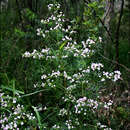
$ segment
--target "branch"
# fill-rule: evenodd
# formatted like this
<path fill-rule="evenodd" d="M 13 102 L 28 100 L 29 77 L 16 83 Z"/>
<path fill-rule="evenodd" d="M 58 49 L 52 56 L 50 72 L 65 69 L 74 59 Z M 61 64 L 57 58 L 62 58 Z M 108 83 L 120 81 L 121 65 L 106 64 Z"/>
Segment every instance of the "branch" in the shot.
<path fill-rule="evenodd" d="M 120 29 L 121 19 L 123 15 L 123 6 L 124 6 L 124 0 L 122 0 L 122 4 L 121 4 L 121 11 L 120 11 L 119 21 L 118 21 L 117 30 L 116 30 L 116 36 L 117 36 L 117 38 L 119 38 L 119 29 Z M 117 40 L 118 40 L 118 39 Z"/>
<path fill-rule="evenodd" d="M 100 22 L 103 26 L 103 27 L 107 33 L 109 37 L 113 44 L 114 41 L 109 30 L 108 29 L 105 25 L 101 18 L 99 16 L 98 17 L 94 8 L 92 8 L 90 9 L 94 11 L 94 15 L 95 13 L 98 18 Z M 91 2 L 89 0 L 87 1 L 84 0 L 85 3 L 88 4 Z M 89 6 L 88 8 L 90 8 Z"/>
<path fill-rule="evenodd" d="M 103 21 L 102 21 L 100 17 L 99 18 L 98 16 L 99 20 L 103 26 L 107 33 L 109 37 L 113 44 L 114 41 L 109 30 L 108 29 L 105 25 Z"/>
<path fill-rule="evenodd" d="M 99 55 L 108 61 L 118 65 L 122 67 L 127 71 L 130 72 L 130 69 L 125 66 L 126 65 L 121 64 L 116 61 L 110 59 L 104 56 L 100 53 L 99 54 Z"/>

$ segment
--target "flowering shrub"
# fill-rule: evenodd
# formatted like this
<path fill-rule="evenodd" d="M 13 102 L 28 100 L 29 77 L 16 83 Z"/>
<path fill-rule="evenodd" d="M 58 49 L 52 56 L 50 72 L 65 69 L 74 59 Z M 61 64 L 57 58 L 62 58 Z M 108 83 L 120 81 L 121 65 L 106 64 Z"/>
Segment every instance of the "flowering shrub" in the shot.
<path fill-rule="evenodd" d="M 106 102 L 99 102 L 91 98 L 96 98 L 91 92 L 98 92 L 100 86 L 104 85 L 107 80 L 112 80 L 110 81 L 115 82 L 121 78 L 121 73 L 117 70 L 113 72 L 105 72 L 103 63 L 95 63 L 92 58 L 93 58 L 97 51 L 96 48 L 97 44 L 100 44 L 102 41 L 101 37 L 97 38 L 93 37 L 88 37 L 88 39 L 80 41 L 77 41 L 77 32 L 75 26 L 76 23 L 73 20 L 68 22 L 70 23 L 66 28 L 65 26 L 66 20 L 65 15 L 61 12 L 60 8 L 60 4 L 54 3 L 56 4 L 49 4 L 48 7 L 49 10 L 55 12 L 45 20 L 41 19 L 41 28 L 37 28 L 37 35 L 43 38 L 44 44 L 46 41 L 45 47 L 40 51 L 35 50 L 31 53 L 29 52 L 25 52 L 22 57 L 37 59 L 43 61 L 43 65 L 41 69 L 42 75 L 41 73 L 41 78 L 38 82 L 34 84 L 34 89 L 45 89 L 52 92 L 54 100 L 55 98 L 56 103 L 48 103 L 43 101 L 47 107 L 46 112 L 49 112 L 49 107 L 54 107 L 57 112 L 57 116 L 55 115 L 58 119 L 61 119 L 59 123 L 52 126 L 53 129 L 60 129 L 65 128 L 69 129 L 78 128 L 82 128 L 86 127 L 92 129 L 98 128 L 103 129 L 109 130 L 112 128 L 108 128 L 104 125 L 101 125 L 95 115 L 98 110 L 98 108 L 102 107 L 105 109 L 109 109 L 113 101 Z M 43 92 L 43 97 L 47 100 L 46 98 Z"/>
<path fill-rule="evenodd" d="M 1 118 L 2 129 L 10 129 L 8 128 L 17 129 L 22 128 L 29 126 L 34 123 L 37 127 L 37 121 L 39 129 L 43 129 L 41 124 L 43 123 L 47 124 L 43 127 L 46 129 L 86 129 L 95 129 L 112 130 L 106 125 L 100 123 L 100 119 L 96 118 L 100 108 L 104 109 L 109 111 L 114 101 L 104 102 L 100 102 L 97 97 L 100 89 L 105 83 L 107 81 L 115 82 L 121 79 L 121 73 L 117 70 L 113 72 L 108 72 L 104 69 L 104 65 L 101 63 L 96 61 L 94 62 L 93 58 L 97 52 L 96 46 L 102 42 L 102 38 L 100 37 L 96 38 L 92 36 L 87 37 L 86 39 L 78 40 L 77 29 L 75 25 L 76 24 L 75 20 L 70 20 L 68 25 L 66 26 L 67 19 L 61 10 L 61 5 L 57 3 L 48 5 L 48 10 L 50 10 L 50 14 L 46 19 L 42 19 L 40 27 L 36 30 L 36 34 L 38 37 L 43 39 L 44 47 L 40 50 L 36 50 L 36 49 L 31 52 L 26 51 L 22 56 L 24 58 L 32 58 L 40 61 L 41 65 L 39 69 L 41 73 L 39 81 L 34 84 L 33 88 L 36 92 L 40 90 L 44 90 L 40 100 L 40 104 L 36 102 L 35 106 L 37 115 L 43 119 L 38 118 L 38 122 L 37 119 L 33 114 L 25 110 L 24 106 L 18 104 L 16 99 L 9 98 L 7 95 L 8 101 L 4 97 L 4 93 L 1 93 L 1 99 L 2 105 L 5 110 L 9 107 L 8 110 L 11 108 L 10 112 L 6 116 L 3 112 Z M 33 92 L 32 95 L 33 98 Z"/>

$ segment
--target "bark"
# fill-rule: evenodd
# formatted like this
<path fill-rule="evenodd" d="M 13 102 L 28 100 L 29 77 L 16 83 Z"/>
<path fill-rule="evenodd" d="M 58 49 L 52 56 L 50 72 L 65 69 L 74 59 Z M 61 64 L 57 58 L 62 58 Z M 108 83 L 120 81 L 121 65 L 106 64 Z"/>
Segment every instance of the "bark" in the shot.
<path fill-rule="evenodd" d="M 106 1 L 105 5 L 106 3 L 105 12 L 103 18 L 104 23 L 109 31 L 110 31 L 110 24 L 113 17 L 114 19 L 114 0 L 106 0 Z"/>
<path fill-rule="evenodd" d="M 116 62 L 119 63 L 119 35 L 120 29 L 121 21 L 123 14 L 124 0 L 120 0 L 122 1 L 121 6 L 119 20 L 117 26 L 115 37 L 116 51 Z M 118 70 L 119 70 L 119 66 L 117 63 L 116 68 Z"/>
<path fill-rule="evenodd" d="M 107 57 L 111 56 L 110 55 L 109 48 L 110 48 L 114 47 L 112 45 L 114 42 L 112 37 L 111 26 L 110 27 L 111 22 L 114 17 L 114 0 L 106 0 L 105 5 L 105 10 L 104 15 L 102 19 L 103 22 L 105 27 L 106 27 L 106 31 L 107 30 L 104 35 L 105 35 L 106 39 L 105 43 L 104 44 L 104 55 Z M 109 37 L 109 38 L 106 37 L 110 36 Z"/>

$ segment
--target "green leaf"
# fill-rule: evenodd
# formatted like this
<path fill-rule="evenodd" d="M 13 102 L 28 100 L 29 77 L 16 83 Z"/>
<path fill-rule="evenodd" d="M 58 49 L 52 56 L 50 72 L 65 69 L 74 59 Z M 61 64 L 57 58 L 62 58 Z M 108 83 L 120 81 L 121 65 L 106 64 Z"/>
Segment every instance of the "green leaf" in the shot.
<path fill-rule="evenodd" d="M 38 111 L 36 107 L 32 106 L 32 107 L 34 110 L 36 114 L 38 121 L 39 126 L 41 127 L 42 126 L 40 116 Z M 41 130 L 41 128 L 39 129 Z"/>
<path fill-rule="evenodd" d="M 17 90 L 13 87 L 12 89 L 10 85 L 10 87 L 8 86 L 1 85 L 1 88 L 4 89 L 11 91 L 16 94 L 16 93 L 23 94 L 24 94 L 24 92 Z"/>
<path fill-rule="evenodd" d="M 64 47 L 67 42 L 66 40 L 65 42 L 63 42 L 59 48 L 60 50 Z"/>

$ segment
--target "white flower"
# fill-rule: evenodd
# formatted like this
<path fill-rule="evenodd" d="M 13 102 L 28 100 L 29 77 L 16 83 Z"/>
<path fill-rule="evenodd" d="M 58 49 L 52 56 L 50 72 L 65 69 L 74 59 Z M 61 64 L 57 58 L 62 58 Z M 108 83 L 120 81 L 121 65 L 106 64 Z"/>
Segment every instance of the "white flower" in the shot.
<path fill-rule="evenodd" d="M 59 115 L 63 116 L 66 115 L 67 115 L 67 110 L 64 108 L 60 110 Z"/>
<path fill-rule="evenodd" d="M 45 34 L 44 33 L 42 34 L 43 38 L 45 38 Z"/>
<path fill-rule="evenodd" d="M 16 100 L 18 99 L 14 98 L 13 99 L 13 103 L 16 103 Z"/>
<path fill-rule="evenodd" d="M 104 108 L 109 109 L 109 106 L 105 104 L 104 107 Z"/>
<path fill-rule="evenodd" d="M 41 79 L 46 79 L 47 77 L 44 73 L 41 77 Z"/>
<path fill-rule="evenodd" d="M 44 87 L 45 85 L 45 83 L 42 83 L 41 86 Z"/>
<path fill-rule="evenodd" d="M 14 115 L 18 114 L 15 110 Z"/>
<path fill-rule="evenodd" d="M 21 122 L 21 126 L 22 125 L 25 123 Z"/>
<path fill-rule="evenodd" d="M 40 36 L 40 34 L 41 33 L 37 32 L 37 36 Z"/>
<path fill-rule="evenodd" d="M 44 20 L 42 18 L 41 23 L 44 23 Z"/>
<path fill-rule="evenodd" d="M 44 53 L 48 53 L 50 49 L 51 48 L 46 48 L 48 49 L 42 49 L 42 51 L 40 52 Z"/>
<path fill-rule="evenodd" d="M 98 124 L 97 122 L 97 126 L 100 126 L 101 125 L 100 121 Z"/>
<path fill-rule="evenodd" d="M 48 33 L 49 31 L 50 30 L 45 30 L 45 33 Z"/>
<path fill-rule="evenodd" d="M 23 57 L 30 57 L 31 54 L 30 53 L 26 51 L 23 55 Z"/>
<path fill-rule="evenodd" d="M 109 106 L 111 106 L 113 104 L 110 102 L 106 104 Z"/>
<path fill-rule="evenodd" d="M 7 126 L 3 129 L 6 130 L 10 129 L 10 126 L 9 125 L 5 125 Z"/>
<path fill-rule="evenodd" d="M 41 30 L 41 28 L 39 28 L 38 27 L 37 32 L 40 32 Z"/>
<path fill-rule="evenodd" d="M 47 109 L 46 105 L 43 109 L 44 110 L 46 110 Z"/>
<path fill-rule="evenodd" d="M 96 43 L 91 39 L 89 39 L 85 42 L 91 44 Z"/>
<path fill-rule="evenodd" d="M 64 73 L 64 77 L 67 78 L 67 74 L 65 70 Z"/>
<path fill-rule="evenodd" d="M 101 80 L 102 82 L 106 80 L 104 79 L 103 77 Z"/>
<path fill-rule="evenodd" d="M 99 41 L 102 42 L 102 38 L 100 37 L 99 36 Z"/>
<path fill-rule="evenodd" d="M 14 127 L 17 128 L 17 124 L 15 123 L 14 122 Z"/>
<path fill-rule="evenodd" d="M 91 68 L 93 71 L 97 69 L 97 70 L 101 70 L 99 69 L 103 68 L 103 64 L 99 63 L 92 63 L 91 66 Z"/>

